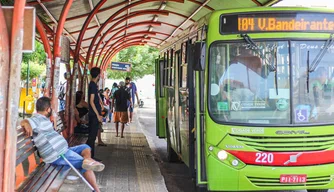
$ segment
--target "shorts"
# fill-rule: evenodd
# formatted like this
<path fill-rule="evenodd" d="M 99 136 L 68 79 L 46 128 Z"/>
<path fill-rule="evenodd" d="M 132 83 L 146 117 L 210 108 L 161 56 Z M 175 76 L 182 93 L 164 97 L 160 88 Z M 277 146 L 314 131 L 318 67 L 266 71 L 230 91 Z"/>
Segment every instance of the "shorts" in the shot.
<path fill-rule="evenodd" d="M 126 112 L 116 112 L 118 111 L 114 112 L 114 122 L 116 123 L 120 122 L 123 123 L 127 123 L 128 121 L 128 113 Z"/>
<path fill-rule="evenodd" d="M 81 155 L 82 151 L 88 148 L 88 149 L 92 149 L 86 144 L 81 144 L 81 145 L 70 147 L 66 153 L 64 155 L 67 160 L 77 169 L 82 173 L 82 174 L 86 172 L 86 170 L 82 168 L 83 161 L 84 159 Z M 69 166 L 65 160 L 61 157 L 55 161 L 50 164 L 55 165 L 62 165 Z"/>
<path fill-rule="evenodd" d="M 64 111 L 65 111 L 65 105 L 66 101 L 64 100 L 59 100 L 59 104 L 58 102 L 59 106 L 59 112 Z"/>
<path fill-rule="evenodd" d="M 129 101 L 127 105 L 128 105 L 129 112 L 131 112 L 132 114 L 133 110 L 133 106 L 130 105 L 130 103 Z"/>
<path fill-rule="evenodd" d="M 133 106 L 129 106 L 129 110 L 131 113 L 135 110 L 133 110 Z"/>

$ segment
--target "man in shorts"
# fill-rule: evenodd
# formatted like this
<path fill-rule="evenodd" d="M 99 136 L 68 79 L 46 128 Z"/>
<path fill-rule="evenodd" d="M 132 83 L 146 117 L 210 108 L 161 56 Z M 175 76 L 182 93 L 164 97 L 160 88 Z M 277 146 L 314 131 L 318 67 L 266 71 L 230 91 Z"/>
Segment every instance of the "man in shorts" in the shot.
<path fill-rule="evenodd" d="M 114 105 L 116 104 L 115 109 L 114 117 L 114 121 L 116 125 L 116 137 L 118 137 L 118 133 L 119 123 L 123 124 L 122 125 L 121 136 L 121 138 L 125 138 L 123 134 L 125 125 L 128 121 L 128 116 L 127 111 L 128 105 L 127 105 L 129 100 L 130 101 L 130 105 L 132 108 L 132 100 L 129 93 L 126 90 L 125 84 L 122 80 L 119 84 L 120 88 L 114 93 L 114 96 L 112 100 L 112 107 L 111 112 L 113 112 Z M 116 102 L 113 101 L 117 100 L 116 101 Z"/>
<path fill-rule="evenodd" d="M 96 192 L 100 191 L 98 186 L 96 182 L 96 178 L 93 171 L 97 172 L 101 171 L 106 167 L 103 164 L 93 160 L 91 157 L 91 149 L 88 145 L 84 144 L 73 147 L 68 147 L 68 144 L 64 137 L 54 130 L 52 122 L 49 119 L 52 113 L 51 104 L 50 98 L 46 97 L 40 97 L 36 103 L 36 107 L 37 113 L 35 114 L 31 118 L 22 120 L 20 124 L 23 129 L 24 129 L 27 136 L 33 136 L 34 142 L 41 157 L 45 163 L 49 163 L 55 165 L 68 165 L 66 161 L 60 156 L 64 155 L 71 164 L 80 171 L 88 182 L 89 182 Z"/>

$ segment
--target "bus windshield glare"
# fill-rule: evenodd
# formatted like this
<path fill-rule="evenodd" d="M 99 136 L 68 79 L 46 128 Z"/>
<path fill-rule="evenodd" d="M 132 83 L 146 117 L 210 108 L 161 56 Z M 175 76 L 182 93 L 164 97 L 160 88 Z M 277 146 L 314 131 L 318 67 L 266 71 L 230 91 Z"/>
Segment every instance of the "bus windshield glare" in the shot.
<path fill-rule="evenodd" d="M 264 124 L 280 125 L 303 124 L 325 124 L 334 122 L 334 105 L 333 101 L 334 97 L 334 46 L 331 45 L 325 49 L 326 41 L 257 41 L 254 46 L 243 42 L 236 42 L 232 43 L 216 42 L 211 45 L 210 50 L 209 63 L 210 75 L 209 79 L 210 83 L 209 108 L 211 116 L 215 121 L 223 123 Z M 322 54 L 322 59 L 316 65 L 312 65 L 319 54 Z"/>

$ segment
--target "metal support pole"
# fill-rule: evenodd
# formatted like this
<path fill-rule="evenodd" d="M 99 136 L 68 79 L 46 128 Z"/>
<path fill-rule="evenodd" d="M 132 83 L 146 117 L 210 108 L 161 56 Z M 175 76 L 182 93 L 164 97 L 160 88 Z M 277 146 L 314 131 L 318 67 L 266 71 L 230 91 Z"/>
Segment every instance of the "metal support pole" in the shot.
<path fill-rule="evenodd" d="M 55 109 L 52 115 L 53 117 L 54 124 L 56 127 L 57 114 L 56 112 L 58 108 L 58 95 L 59 79 L 59 75 L 60 59 L 61 53 L 60 49 L 61 41 L 61 36 L 64 29 L 64 26 L 67 15 L 73 2 L 73 0 L 67 0 L 65 3 L 61 13 L 59 21 L 57 27 L 56 35 L 54 39 L 54 58 L 55 60 L 54 65 L 54 69 L 53 76 L 54 74 L 52 93 L 52 108 Z"/>
<path fill-rule="evenodd" d="M 78 90 L 81 91 L 82 91 L 83 78 L 81 77 L 83 76 L 82 71 L 82 69 L 79 65 L 78 70 L 78 81 L 79 79 Z M 82 67 L 82 64 L 81 65 Z"/>
<path fill-rule="evenodd" d="M 8 89 L 8 85 L 9 77 L 8 79 L 9 71 L 9 64 L 10 60 L 9 55 L 9 40 L 7 26 L 5 25 L 0 25 L 0 68 L 2 73 L 0 77 L 1 84 L 0 85 L 0 107 L 0 117 L 6 117 L 6 112 Z M 0 191 L 2 191 L 3 187 L 3 182 L 5 177 L 4 168 L 4 155 L 3 151 L 5 150 L 5 145 L 6 123 L 6 118 L 1 118 L 3 119 L 0 123 L 0 151 L 2 151 L 2 153 L 0 153 Z M 0 23 L 5 23 L 5 19 L 1 6 L 0 4 Z"/>
<path fill-rule="evenodd" d="M 75 115 L 75 111 L 76 105 L 75 107 L 76 100 L 75 102 L 76 96 L 76 91 L 77 83 L 76 85 L 78 67 L 78 63 L 74 63 L 72 75 L 71 81 L 72 80 L 71 94 L 70 111 L 70 124 L 69 135 L 72 135 L 74 132 L 74 125 Z"/>
<path fill-rule="evenodd" d="M 30 63 L 28 60 L 27 67 L 27 71 L 26 86 L 26 99 L 29 94 L 29 77 L 30 73 L 29 72 Z M 25 109 L 27 105 L 26 101 L 24 101 L 23 110 L 23 119 L 25 119 L 25 111 L 26 113 Z"/>
<path fill-rule="evenodd" d="M 23 29 L 24 11 L 26 0 L 14 1 L 14 9 L 12 23 L 11 47 L 10 66 L 9 76 L 8 95 L 6 129 L 5 153 L 4 172 L 5 173 L 3 183 L 3 192 L 10 192 L 15 191 L 15 182 L 16 142 L 17 139 L 16 126 L 18 118 L 18 110 L 20 93 L 20 73 L 22 57 L 23 39 Z"/>
<path fill-rule="evenodd" d="M 66 82 L 66 97 L 65 114 L 65 120 L 66 130 L 62 132 L 65 138 L 69 138 L 69 136 L 70 130 L 69 132 L 70 126 L 70 112 L 71 94 L 71 77 L 72 79 L 71 75 L 70 64 L 65 64 L 66 68 L 67 77 L 68 75 L 69 77 L 70 78 L 66 77 L 67 84 Z"/>
<path fill-rule="evenodd" d="M 42 42 L 43 42 L 44 49 L 46 53 L 47 56 L 46 61 L 46 81 L 45 85 L 44 96 L 50 97 L 50 91 L 52 86 L 51 75 L 51 67 L 52 61 L 51 63 L 52 56 L 49 40 L 45 31 L 43 24 L 37 16 L 36 18 L 36 27 L 41 37 Z"/>
<path fill-rule="evenodd" d="M 66 162 L 76 173 L 84 182 L 84 183 L 94 192 L 96 191 L 94 189 L 91 185 L 81 174 L 67 159 L 64 155 L 61 155 L 61 156 Z"/>

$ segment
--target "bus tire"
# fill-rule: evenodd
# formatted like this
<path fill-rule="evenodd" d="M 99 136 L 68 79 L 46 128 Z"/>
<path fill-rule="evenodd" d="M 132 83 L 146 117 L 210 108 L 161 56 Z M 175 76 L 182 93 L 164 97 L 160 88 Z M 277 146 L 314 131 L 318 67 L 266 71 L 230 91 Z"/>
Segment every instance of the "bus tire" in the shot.
<path fill-rule="evenodd" d="M 167 138 L 167 156 L 168 162 L 179 162 L 179 158 L 177 154 L 174 150 L 171 145 L 170 134 L 168 123 L 168 121 L 166 118 L 166 122 Z"/>
<path fill-rule="evenodd" d="M 307 192 L 328 192 L 328 189 L 309 189 L 311 190 L 307 190 Z"/>

